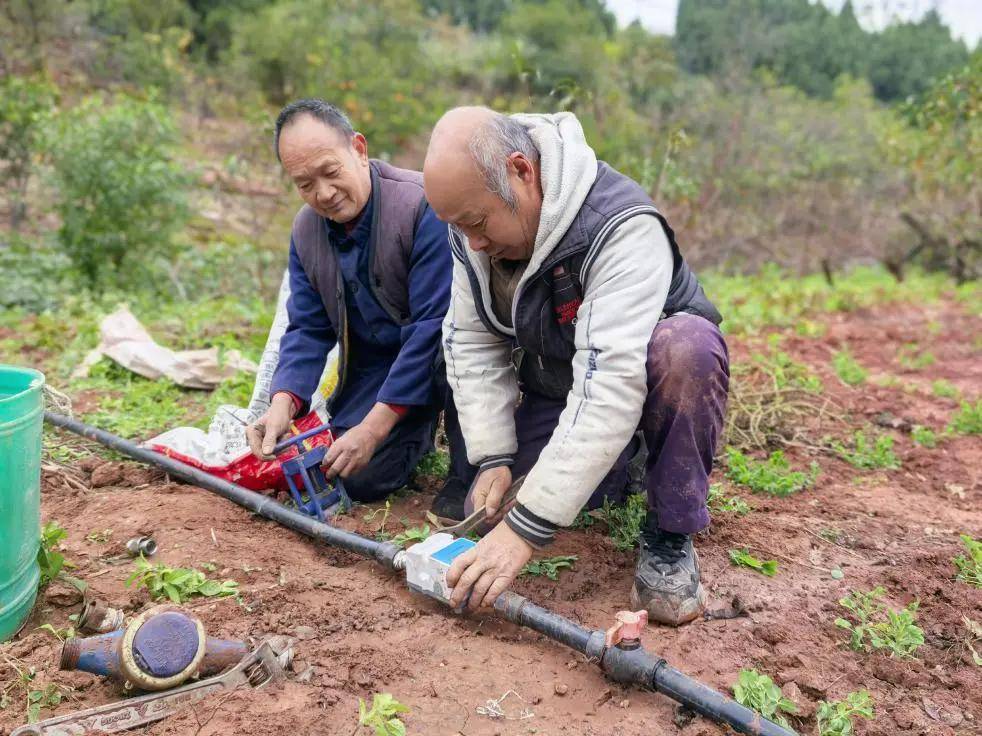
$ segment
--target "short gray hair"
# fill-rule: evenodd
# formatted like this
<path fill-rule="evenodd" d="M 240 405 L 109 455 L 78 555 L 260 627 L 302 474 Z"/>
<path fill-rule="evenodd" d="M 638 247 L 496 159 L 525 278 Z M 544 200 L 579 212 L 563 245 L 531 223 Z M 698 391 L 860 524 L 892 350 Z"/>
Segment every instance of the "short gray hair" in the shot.
<path fill-rule="evenodd" d="M 519 152 L 535 164 L 539 159 L 539 152 L 525 126 L 505 114 L 495 113 L 475 131 L 469 142 L 469 150 L 485 183 L 488 190 L 502 199 L 513 211 L 517 209 L 517 201 L 508 179 L 507 160 L 512 153 Z"/>

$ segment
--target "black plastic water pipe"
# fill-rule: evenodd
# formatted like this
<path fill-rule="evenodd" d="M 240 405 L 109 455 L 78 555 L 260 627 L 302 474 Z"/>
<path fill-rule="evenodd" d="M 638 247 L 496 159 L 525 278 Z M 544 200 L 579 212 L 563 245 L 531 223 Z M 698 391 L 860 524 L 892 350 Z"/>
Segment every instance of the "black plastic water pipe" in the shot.
<path fill-rule="evenodd" d="M 758 714 L 678 671 L 640 646 L 606 646 L 605 631 L 589 630 L 510 591 L 506 591 L 495 600 L 494 608 L 507 620 L 536 631 L 582 654 L 599 666 L 615 681 L 662 693 L 705 717 L 751 736 L 794 736 L 791 732 L 763 718 Z M 318 521 L 283 505 L 271 498 L 218 478 L 186 464 L 64 415 L 46 411 L 45 420 L 51 424 L 102 444 L 133 459 L 161 468 L 173 476 L 219 495 L 262 516 L 319 541 L 374 559 L 393 569 L 401 569 L 401 548 L 390 542 L 378 542 Z"/>

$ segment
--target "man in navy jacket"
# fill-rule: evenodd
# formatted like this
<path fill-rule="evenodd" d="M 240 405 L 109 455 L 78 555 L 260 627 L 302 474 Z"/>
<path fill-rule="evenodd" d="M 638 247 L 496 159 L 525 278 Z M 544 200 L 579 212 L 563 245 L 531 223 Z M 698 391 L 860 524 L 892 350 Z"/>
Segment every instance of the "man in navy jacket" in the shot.
<path fill-rule="evenodd" d="M 437 515 L 462 519 L 464 495 L 475 471 L 469 466 L 446 379 L 440 347 L 442 322 L 449 305 L 452 259 L 446 228 L 436 217 L 423 196 L 421 175 L 368 157 L 367 142 L 336 107 L 320 100 L 300 100 L 285 107 L 276 121 L 274 143 L 278 157 L 305 203 L 294 220 L 289 255 L 289 326 L 280 343 L 280 359 L 272 381 L 270 410 L 246 431 L 253 453 L 268 459 L 277 440 L 286 433 L 293 418 L 307 412 L 330 350 L 339 346 L 339 383 L 328 404 L 332 426 L 339 435 L 324 460 L 330 477 L 343 477 L 346 491 L 354 500 L 375 501 L 404 486 L 420 458 L 431 450 L 439 413 L 443 408 L 451 455 L 451 473 L 433 506 Z"/>

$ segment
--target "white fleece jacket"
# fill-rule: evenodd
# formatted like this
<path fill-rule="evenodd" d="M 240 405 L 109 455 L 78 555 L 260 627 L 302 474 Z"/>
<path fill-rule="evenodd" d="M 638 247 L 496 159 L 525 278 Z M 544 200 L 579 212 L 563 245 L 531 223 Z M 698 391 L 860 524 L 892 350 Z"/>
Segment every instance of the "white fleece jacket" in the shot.
<path fill-rule="evenodd" d="M 553 524 L 568 527 L 623 450 L 638 426 L 646 391 L 646 358 L 648 341 L 663 309 L 672 277 L 673 259 L 666 233 L 652 214 L 640 214 L 624 221 L 615 229 L 584 275 L 584 297 L 577 314 L 572 389 L 553 435 L 524 482 L 517 501 L 534 514 Z M 443 326 L 448 379 L 453 390 L 470 461 L 478 465 L 490 458 L 513 455 L 518 447 L 513 413 L 520 393 L 511 358 L 511 341 L 489 331 L 479 318 L 474 299 L 482 299 L 485 311 L 502 333 L 514 335 L 514 330 L 496 322 L 490 302 L 490 270 L 488 256 L 472 251 L 464 239 L 463 253 L 456 253 L 450 307 Z M 573 113 L 550 115 L 517 115 L 513 117 L 526 126 L 540 153 L 543 206 L 532 257 L 515 293 L 517 303 L 526 280 L 562 239 L 584 201 L 596 177 L 597 159 Z M 479 293 L 473 293 L 461 256 L 467 259 L 479 277 Z"/>

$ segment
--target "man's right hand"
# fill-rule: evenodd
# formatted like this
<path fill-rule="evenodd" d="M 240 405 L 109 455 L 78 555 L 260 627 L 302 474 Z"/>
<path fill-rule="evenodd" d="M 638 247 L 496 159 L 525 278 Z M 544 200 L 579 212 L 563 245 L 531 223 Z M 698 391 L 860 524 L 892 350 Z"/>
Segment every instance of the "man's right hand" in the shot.
<path fill-rule="evenodd" d="M 273 396 L 270 407 L 266 414 L 251 425 L 246 428 L 246 434 L 250 449 L 255 457 L 264 460 L 274 460 L 273 449 L 279 439 L 287 433 L 296 410 L 296 406 L 293 398 L 289 393 L 280 392 Z"/>
<path fill-rule="evenodd" d="M 512 475 L 509 466 L 498 466 L 480 472 L 475 481 L 473 490 L 470 495 L 473 510 L 482 506 L 486 507 L 486 517 L 489 521 L 496 517 L 501 510 L 501 500 L 512 484 Z"/>

